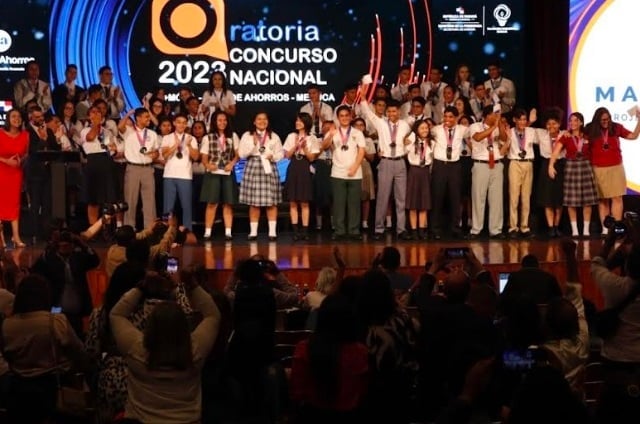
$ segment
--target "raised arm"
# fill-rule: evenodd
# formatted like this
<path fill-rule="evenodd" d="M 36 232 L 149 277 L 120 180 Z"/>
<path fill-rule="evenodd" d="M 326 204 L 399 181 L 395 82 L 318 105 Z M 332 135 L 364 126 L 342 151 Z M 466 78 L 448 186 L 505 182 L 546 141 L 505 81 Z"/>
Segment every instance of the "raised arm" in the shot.
<path fill-rule="evenodd" d="M 141 299 L 143 294 L 140 289 L 134 288 L 125 293 L 112 309 L 110 313 L 110 319 L 113 335 L 120 352 L 124 355 L 129 353 L 134 344 L 142 340 L 143 335 L 128 318 L 135 310 Z"/>

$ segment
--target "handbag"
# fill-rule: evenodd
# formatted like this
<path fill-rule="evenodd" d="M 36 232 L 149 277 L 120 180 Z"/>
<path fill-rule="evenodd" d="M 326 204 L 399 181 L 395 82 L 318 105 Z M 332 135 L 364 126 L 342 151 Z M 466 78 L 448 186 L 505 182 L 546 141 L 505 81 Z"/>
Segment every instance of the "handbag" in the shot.
<path fill-rule="evenodd" d="M 57 412 L 63 415 L 77 417 L 85 417 L 89 415 L 90 407 L 90 392 L 86 383 L 82 377 L 75 386 L 62 384 L 61 374 L 63 371 L 60 367 L 57 355 L 57 350 L 55 344 L 55 336 L 53 324 L 53 314 L 50 314 L 50 322 L 51 344 L 52 353 L 55 365 L 54 373 L 56 381 L 56 408 Z"/>
<path fill-rule="evenodd" d="M 595 327 L 597 335 L 604 340 L 606 340 L 614 336 L 618 329 L 620 322 L 619 314 L 640 294 L 640 282 L 637 282 L 624 300 L 615 306 L 605 309 L 597 313 L 595 319 Z"/>

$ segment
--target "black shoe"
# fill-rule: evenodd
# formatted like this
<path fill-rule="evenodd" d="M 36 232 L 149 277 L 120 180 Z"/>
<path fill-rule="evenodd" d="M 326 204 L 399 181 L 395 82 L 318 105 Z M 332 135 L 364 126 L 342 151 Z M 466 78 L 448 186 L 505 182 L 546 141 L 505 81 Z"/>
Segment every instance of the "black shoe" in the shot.
<path fill-rule="evenodd" d="M 225 235 L 225 241 L 227 241 L 228 242 L 233 240 L 233 239 L 232 235 Z"/>
<path fill-rule="evenodd" d="M 426 230 L 427 229 L 418 229 L 417 234 L 417 239 L 420 240 L 427 240 L 428 238 L 428 234 Z"/>
<path fill-rule="evenodd" d="M 277 241 L 277 236 L 269 236 L 268 239 L 270 242 L 274 242 Z"/>
<path fill-rule="evenodd" d="M 381 233 L 375 232 L 372 237 L 374 239 L 372 240 L 379 241 L 383 239 L 384 233 Z"/>
<path fill-rule="evenodd" d="M 363 238 L 362 234 L 352 234 L 349 236 L 351 240 L 358 241 L 362 241 L 363 239 Z"/>
<path fill-rule="evenodd" d="M 400 232 L 402 233 L 397 234 L 397 239 L 405 241 L 410 241 L 414 239 L 410 233 L 406 231 Z"/>
<path fill-rule="evenodd" d="M 508 236 L 508 238 L 513 239 L 517 239 L 519 236 L 519 232 L 517 231 L 509 231 Z"/>
<path fill-rule="evenodd" d="M 300 238 L 301 240 L 308 241 L 309 239 L 308 229 L 307 227 L 303 227 Z"/>
<path fill-rule="evenodd" d="M 257 240 L 257 236 L 255 236 L 249 235 L 248 237 L 248 241 L 255 241 Z"/>
<path fill-rule="evenodd" d="M 477 240 L 479 238 L 479 234 L 469 233 L 466 237 L 467 240 Z"/>
<path fill-rule="evenodd" d="M 294 232 L 293 237 L 292 236 L 293 241 L 297 241 L 301 239 L 299 234 L 296 230 L 296 232 Z"/>
<path fill-rule="evenodd" d="M 520 237 L 524 239 L 528 239 L 533 238 L 534 235 L 533 234 L 531 231 L 525 231 L 527 232 L 522 232 L 520 233 Z"/>
<path fill-rule="evenodd" d="M 204 242 L 208 242 L 212 241 L 212 235 L 210 234 L 208 235 L 204 235 L 202 239 Z"/>
<path fill-rule="evenodd" d="M 434 239 L 437 240 L 441 240 L 442 237 L 440 233 L 434 233 L 433 236 Z"/>
<path fill-rule="evenodd" d="M 345 235 L 333 233 L 331 236 L 331 240 L 334 241 L 339 241 L 344 240 L 345 236 Z"/>
<path fill-rule="evenodd" d="M 502 233 L 497 233 L 493 235 L 490 235 L 490 239 L 499 240 L 505 240 L 506 238 L 506 236 Z"/>

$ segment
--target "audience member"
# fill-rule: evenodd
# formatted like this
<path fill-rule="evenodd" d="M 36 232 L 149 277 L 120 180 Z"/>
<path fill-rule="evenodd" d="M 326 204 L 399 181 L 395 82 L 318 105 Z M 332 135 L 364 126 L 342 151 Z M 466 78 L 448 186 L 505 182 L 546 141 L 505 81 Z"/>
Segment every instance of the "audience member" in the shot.
<path fill-rule="evenodd" d="M 359 410 L 367 391 L 368 377 L 368 351 L 366 346 L 357 341 L 353 310 L 346 299 L 338 295 L 328 295 L 318 309 L 318 319 L 315 331 L 308 340 L 302 341 L 296 346 L 291 373 L 291 398 L 298 402 L 300 410 L 297 422 L 307 424 L 318 423 L 349 423 L 358 422 L 362 419 Z"/>
<path fill-rule="evenodd" d="M 36 261 L 32 268 L 32 272 L 39 274 L 49 280 L 53 304 L 61 309 L 79 336 L 83 334 L 83 328 L 82 319 L 90 315 L 92 308 L 92 303 L 87 280 L 87 272 L 100 264 L 100 257 L 80 237 L 68 231 L 62 231 L 56 239 L 52 239 L 51 250 L 44 252 Z"/>
<path fill-rule="evenodd" d="M 220 313 L 210 296 L 201 288 L 190 283 L 186 286 L 192 307 L 201 312 L 203 319 L 195 330 L 190 334 L 186 315 L 175 302 L 164 302 L 157 305 L 150 314 L 144 331 L 139 330 L 128 318 L 136 310 L 145 293 L 138 287 L 127 292 L 111 310 L 110 319 L 114 337 L 120 352 L 124 354 L 128 369 L 127 384 L 128 395 L 125 410 L 125 417 L 136 419 L 142 422 L 155 422 L 176 423 L 199 422 L 201 415 L 201 383 L 200 372 L 217 336 L 219 325 Z"/>
<path fill-rule="evenodd" d="M 48 282 L 40 275 L 32 275 L 25 278 L 18 287 L 14 307 L 14 315 L 5 319 L 2 325 L 3 352 L 13 375 L 7 404 L 9 415 L 9 422 L 33 423 L 45 421 L 52 416 L 55 410 L 57 387 L 58 383 L 55 374 L 59 372 L 66 373 L 75 368 L 86 366 L 86 360 L 83 346 L 66 316 L 61 313 L 52 313 L 53 297 Z"/>

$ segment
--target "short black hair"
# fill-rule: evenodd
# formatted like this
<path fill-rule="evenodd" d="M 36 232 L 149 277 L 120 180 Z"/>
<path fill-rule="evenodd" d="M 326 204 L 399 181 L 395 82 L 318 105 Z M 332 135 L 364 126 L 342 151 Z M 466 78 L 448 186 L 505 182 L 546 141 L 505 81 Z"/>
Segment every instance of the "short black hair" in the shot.
<path fill-rule="evenodd" d="M 133 240 L 135 240 L 136 234 L 134 228 L 130 225 L 124 225 L 116 230 L 115 235 L 116 244 L 119 246 L 126 247 L 130 245 Z"/>
<path fill-rule="evenodd" d="M 398 269 L 400 265 L 400 253 L 398 249 L 392 246 L 387 246 L 382 250 L 381 260 L 381 264 L 383 268 L 387 270 L 394 271 Z"/>
<path fill-rule="evenodd" d="M 538 268 L 539 266 L 539 262 L 536 256 L 532 254 L 527 254 L 529 255 L 525 255 L 521 260 L 521 263 L 522 267 L 534 268 Z"/>

